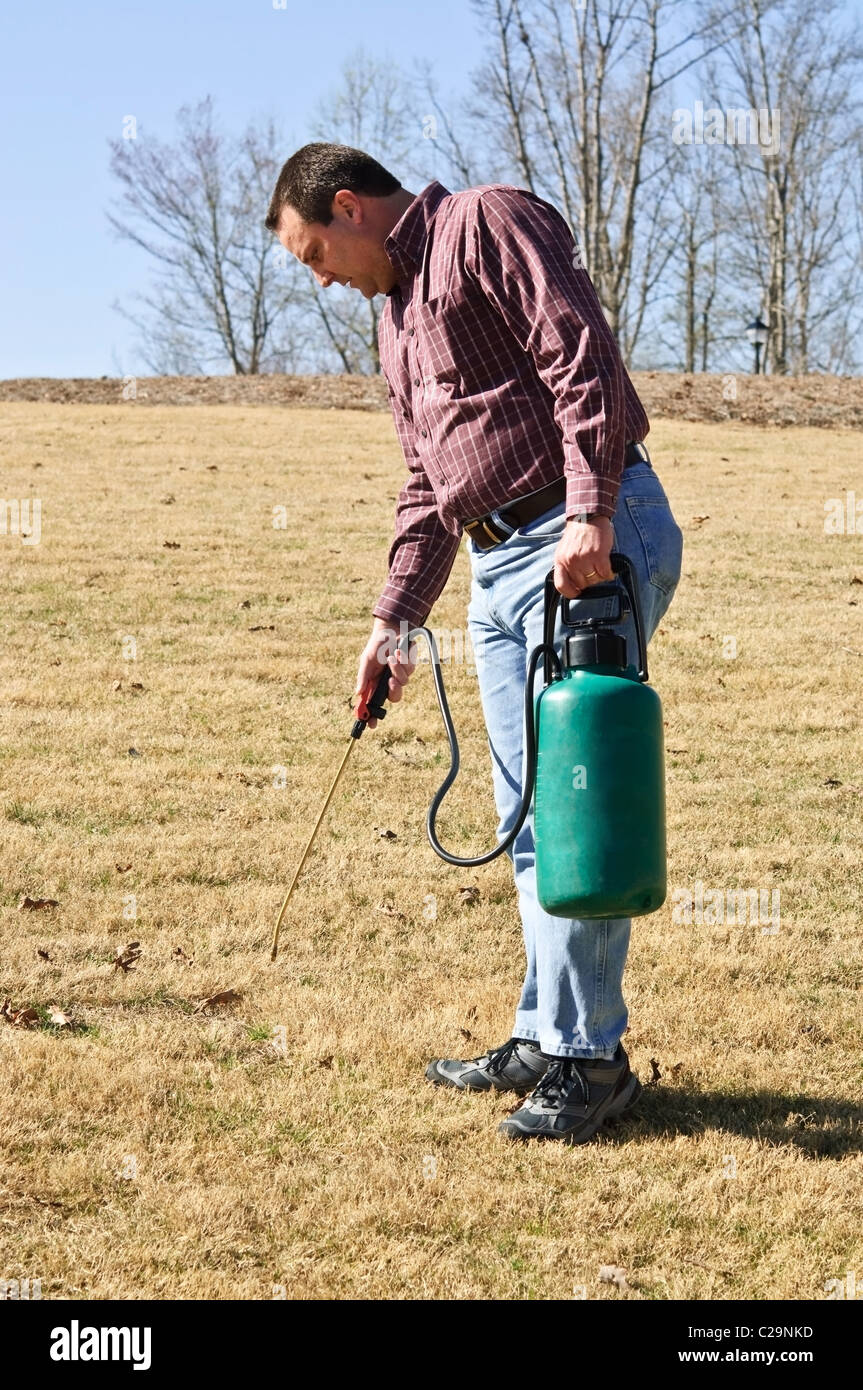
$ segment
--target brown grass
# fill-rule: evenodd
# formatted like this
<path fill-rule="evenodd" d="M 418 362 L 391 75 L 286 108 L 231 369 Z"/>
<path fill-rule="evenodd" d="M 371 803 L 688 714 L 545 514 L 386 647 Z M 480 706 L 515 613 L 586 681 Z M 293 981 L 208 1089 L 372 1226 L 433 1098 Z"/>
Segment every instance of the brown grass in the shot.
<path fill-rule="evenodd" d="M 405 702 L 359 744 L 289 910 L 276 966 L 267 951 L 275 913 L 351 724 L 347 701 L 381 577 L 402 465 L 387 417 L 362 412 L 7 405 L 0 412 L 6 496 L 42 497 L 42 543 L 0 536 L 4 583 L 0 768 L 2 992 L 15 1007 L 59 1005 L 80 1029 L 1 1024 L 3 1276 L 41 1278 L 45 1298 L 269 1298 L 282 1285 L 290 1298 L 569 1298 L 581 1286 L 590 1298 L 823 1298 L 825 1281 L 863 1268 L 859 1229 L 861 1079 L 859 901 L 863 798 L 861 537 L 824 535 L 824 500 L 863 487 L 859 435 L 654 421 L 652 451 L 686 535 L 685 578 L 650 652 L 668 723 L 670 885 L 781 889 L 782 929 L 674 924 L 670 906 L 634 924 L 627 980 L 630 1057 L 645 1082 L 659 1068 L 633 1123 L 585 1149 L 509 1146 L 495 1134 L 509 1099 L 441 1093 L 422 1079 L 429 1056 L 474 1055 L 508 1037 L 523 968 L 520 932 L 506 863 L 464 874 L 436 860 L 423 837 L 424 811 L 446 763 L 428 670 L 419 670 Z M 466 851 L 490 844 L 494 820 L 474 676 L 462 665 L 448 674 L 466 767 L 445 821 L 449 841 Z M 463 552 L 433 624 L 462 627 L 468 576 Z M 602 1263 L 628 1270 L 629 1291 L 597 1282 Z M 142 943 L 135 969 L 112 968 L 116 947 Z M 240 1002 L 194 1012 L 202 998 L 237 989 Z M 59 907 L 19 912 L 20 897 L 58 899 Z M 473 881 L 482 894 L 473 908 L 460 904 L 458 888 Z M 272 508 L 286 505 L 289 529 L 273 529 Z M 737 637 L 737 659 L 723 657 L 724 637 Z M 123 660 L 125 637 L 136 638 L 137 660 Z"/>

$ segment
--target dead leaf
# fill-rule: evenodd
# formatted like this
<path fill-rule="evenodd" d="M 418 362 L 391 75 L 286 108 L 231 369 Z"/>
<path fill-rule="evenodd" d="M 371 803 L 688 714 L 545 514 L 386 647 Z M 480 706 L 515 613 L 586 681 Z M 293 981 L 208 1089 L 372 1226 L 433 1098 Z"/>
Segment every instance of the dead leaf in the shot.
<path fill-rule="evenodd" d="M 122 687 L 122 680 L 117 680 L 113 681 L 112 689 L 116 691 L 120 690 Z"/>
<path fill-rule="evenodd" d="M 389 829 L 381 827 L 374 827 L 380 838 L 388 840 L 395 840 L 397 837 L 396 833 Z"/>
<path fill-rule="evenodd" d="M 52 958 L 48 952 L 48 951 L 41 948 L 37 948 L 37 953 L 38 957 L 48 962 L 52 962 Z"/>
<path fill-rule="evenodd" d="M 606 1265 L 600 1266 L 599 1273 L 599 1283 L 610 1283 L 622 1289 L 629 1289 L 626 1276 L 626 1270 L 621 1267 L 614 1265 Z"/>
<path fill-rule="evenodd" d="M 131 862 L 127 864 L 123 864 L 119 863 L 115 863 L 115 868 L 117 872 L 122 873 L 128 872 L 133 867 Z"/>
<path fill-rule="evenodd" d="M 174 494 L 168 493 L 159 498 L 160 503 L 164 505 L 170 505 L 174 503 L 176 499 Z"/>
<path fill-rule="evenodd" d="M 31 1008 L 13 1009 L 11 1005 L 11 1000 L 7 996 L 0 1007 L 0 1017 L 4 1018 L 13 1026 L 28 1027 L 40 1021 L 40 1017 L 37 1011 Z"/>
<path fill-rule="evenodd" d="M 37 1024 L 41 1021 L 38 1011 L 32 1008 L 26 1008 L 15 1011 L 8 1016 L 10 1021 L 13 1026 L 20 1027 L 31 1027 Z"/>
<path fill-rule="evenodd" d="M 140 757 L 141 755 L 137 749 L 131 746 L 128 750 L 128 755 L 134 757 Z"/>
<path fill-rule="evenodd" d="M 480 899 L 480 891 L 478 887 L 471 885 L 459 888 L 459 902 L 466 907 L 473 904 Z"/>
<path fill-rule="evenodd" d="M 48 1010 L 49 1022 L 58 1027 L 68 1027 L 74 1029 L 75 1024 L 72 1018 L 67 1014 L 55 1006 L 49 1005 Z"/>
<path fill-rule="evenodd" d="M 647 1084 L 655 1084 L 660 1079 L 662 1074 L 657 1059 L 650 1057 L 649 1061 L 652 1071 L 651 1077 Z"/>
<path fill-rule="evenodd" d="M 186 954 L 182 947 L 176 946 L 172 952 L 172 959 L 179 963 L 185 964 L 191 966 L 194 964 L 194 960 Z"/>
<path fill-rule="evenodd" d="M 207 467 L 207 471 L 218 471 L 218 466 L 216 465 L 208 465 Z"/>
<path fill-rule="evenodd" d="M 174 550 L 181 548 L 181 543 L 173 541 L 165 541 L 163 544 L 163 548 L 166 548 Z"/>
<path fill-rule="evenodd" d="M 318 1059 L 318 1066 L 322 1068 L 332 1069 L 334 1059 L 333 1055 L 328 1055 Z"/>
<path fill-rule="evenodd" d="M 24 896 L 18 905 L 18 911 L 29 910 L 43 910 L 59 906 L 58 900 L 44 898 L 34 899 L 28 896 Z"/>
<path fill-rule="evenodd" d="M 822 782 L 822 785 L 826 787 L 837 787 L 842 785 L 842 783 L 839 779 L 833 778 L 828 778 Z"/>
<path fill-rule="evenodd" d="M 863 584 L 863 577 L 862 577 L 854 573 L 850 581 L 851 584 L 858 585 Z"/>
<path fill-rule="evenodd" d="M 709 514 L 702 515 L 696 515 L 691 518 L 691 523 L 695 525 L 699 525 L 710 518 Z"/>
<path fill-rule="evenodd" d="M 274 631 L 275 629 L 274 625 L 255 625 L 248 628 L 248 632 L 270 631 Z"/>
<path fill-rule="evenodd" d="M 383 901 L 375 905 L 374 911 L 401 921 L 406 921 L 406 915 L 402 912 L 396 910 L 393 905 L 385 901 Z"/>
<path fill-rule="evenodd" d="M 240 993 L 232 989 L 228 989 L 203 1000 L 200 1001 L 194 1012 L 201 1012 L 213 1006 L 231 1004 L 239 1001 L 243 997 Z"/>
<path fill-rule="evenodd" d="M 252 603 L 247 599 L 240 602 L 238 606 L 239 609 L 250 609 Z"/>
<path fill-rule="evenodd" d="M 671 1067 L 671 1075 L 676 1078 L 683 1069 L 684 1063 L 679 1062 Z"/>
<path fill-rule="evenodd" d="M 113 963 L 113 968 L 121 970 L 125 973 L 132 969 L 139 958 L 141 953 L 139 942 L 135 941 L 128 944 L 125 948 L 117 946 Z"/>
<path fill-rule="evenodd" d="M 459 1031 L 463 1039 L 467 1042 L 475 1041 L 474 1035 L 467 1029 L 462 1026 Z"/>
<path fill-rule="evenodd" d="M 130 689 L 137 690 L 144 690 L 144 686 L 142 682 L 138 681 L 130 683 Z"/>

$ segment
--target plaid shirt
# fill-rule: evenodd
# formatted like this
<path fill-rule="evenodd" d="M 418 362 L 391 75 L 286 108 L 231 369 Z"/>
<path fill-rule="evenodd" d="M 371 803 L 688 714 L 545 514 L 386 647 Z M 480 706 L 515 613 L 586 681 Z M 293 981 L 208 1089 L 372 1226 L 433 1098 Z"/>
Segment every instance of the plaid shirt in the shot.
<path fill-rule="evenodd" d="M 379 323 L 379 351 L 397 432 L 409 473 L 398 500 L 388 579 L 373 614 L 393 622 L 424 623 L 451 572 L 464 524 L 565 475 L 567 517 L 583 511 L 614 515 L 627 440 L 643 440 L 650 427 L 566 222 L 552 206 L 530 192 L 507 185 L 485 185 L 454 194 L 434 180 L 411 203 L 384 244 L 398 280 L 388 295 Z"/>

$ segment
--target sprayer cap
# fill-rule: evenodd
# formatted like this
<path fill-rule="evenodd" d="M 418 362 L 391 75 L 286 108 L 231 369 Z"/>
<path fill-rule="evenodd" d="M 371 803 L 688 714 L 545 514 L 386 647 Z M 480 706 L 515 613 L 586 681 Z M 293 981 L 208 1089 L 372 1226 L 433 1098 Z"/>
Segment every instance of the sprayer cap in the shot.
<path fill-rule="evenodd" d="M 598 665 L 626 667 L 626 641 L 622 635 L 608 630 L 586 630 L 574 632 L 565 639 L 565 663 L 569 668 Z"/>

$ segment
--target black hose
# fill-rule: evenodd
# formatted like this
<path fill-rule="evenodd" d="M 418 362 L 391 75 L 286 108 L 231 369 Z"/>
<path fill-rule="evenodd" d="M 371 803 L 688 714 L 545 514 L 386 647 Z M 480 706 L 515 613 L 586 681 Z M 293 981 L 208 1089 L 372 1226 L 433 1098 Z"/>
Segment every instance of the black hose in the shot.
<path fill-rule="evenodd" d="M 446 695 L 436 641 L 432 632 L 427 627 L 418 627 L 411 630 L 405 639 L 408 645 L 418 636 L 425 638 L 429 650 L 437 699 L 448 739 L 450 752 L 450 767 L 429 808 L 427 819 L 427 833 L 431 846 L 444 861 L 459 867 L 473 867 L 489 863 L 510 848 L 527 817 L 533 796 L 536 767 L 536 735 L 533 690 L 536 671 L 540 658 L 546 659 L 546 682 L 549 678 L 549 668 L 553 665 L 557 678 L 561 676 L 560 662 L 553 647 L 544 641 L 532 650 L 528 663 L 524 707 L 524 751 L 522 771 L 522 798 L 516 822 L 506 836 L 494 849 L 476 857 L 459 857 L 444 849 L 436 835 L 436 817 L 443 800 L 458 775 L 460 762 L 458 742 Z"/>

